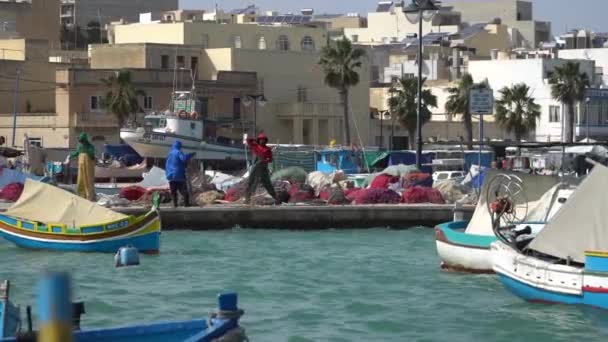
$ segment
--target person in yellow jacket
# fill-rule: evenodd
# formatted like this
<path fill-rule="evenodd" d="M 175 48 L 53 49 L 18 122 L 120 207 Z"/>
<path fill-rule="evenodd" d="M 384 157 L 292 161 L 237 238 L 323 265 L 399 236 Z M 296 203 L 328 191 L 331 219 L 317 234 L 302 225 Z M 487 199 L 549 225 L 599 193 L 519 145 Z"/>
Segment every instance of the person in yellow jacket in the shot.
<path fill-rule="evenodd" d="M 78 159 L 77 192 L 79 196 L 94 202 L 96 196 L 95 189 L 95 165 L 96 161 L 95 154 L 95 148 L 89 141 L 87 133 L 81 133 L 78 140 L 78 145 L 76 150 L 68 156 L 68 161 L 77 157 Z"/>

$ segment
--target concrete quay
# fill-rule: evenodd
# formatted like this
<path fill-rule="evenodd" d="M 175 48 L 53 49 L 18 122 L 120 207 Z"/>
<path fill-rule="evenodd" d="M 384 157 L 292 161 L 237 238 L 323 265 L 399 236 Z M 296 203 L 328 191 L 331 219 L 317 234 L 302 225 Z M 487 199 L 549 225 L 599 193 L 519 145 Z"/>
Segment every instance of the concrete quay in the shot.
<path fill-rule="evenodd" d="M 454 205 L 445 205 L 423 204 L 405 205 L 369 205 L 327 206 L 295 205 L 269 206 L 215 205 L 205 207 L 175 208 L 160 208 L 163 230 L 194 230 L 198 231 L 230 229 L 234 228 L 259 229 L 311 230 L 334 229 L 359 229 L 384 227 L 396 229 L 403 229 L 418 226 L 432 227 L 440 223 L 454 220 Z M 111 208 L 119 212 L 130 215 L 141 215 L 149 208 L 139 207 Z M 465 206 L 460 209 L 466 218 L 470 218 L 474 210 L 474 206 Z"/>

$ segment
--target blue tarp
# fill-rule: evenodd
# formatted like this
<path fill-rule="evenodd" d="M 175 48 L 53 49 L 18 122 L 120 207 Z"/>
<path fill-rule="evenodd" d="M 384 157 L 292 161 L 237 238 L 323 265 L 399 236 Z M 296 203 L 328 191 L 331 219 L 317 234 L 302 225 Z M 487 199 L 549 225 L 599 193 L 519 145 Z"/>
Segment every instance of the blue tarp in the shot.
<path fill-rule="evenodd" d="M 396 165 L 400 164 L 409 165 L 416 165 L 416 152 L 412 151 L 400 151 L 398 152 L 390 152 L 389 159 L 389 165 Z M 422 153 L 422 157 L 421 164 L 431 164 L 435 156 L 435 153 L 429 152 Z M 422 166 L 422 172 L 432 174 L 433 171 L 431 166 Z"/>
<path fill-rule="evenodd" d="M 480 172 L 472 178 L 472 182 L 471 183 L 472 185 L 475 189 L 480 190 L 482 186 L 485 179 L 486 173 L 486 169 L 482 169 L 481 172 Z"/>
<path fill-rule="evenodd" d="M 362 162 L 362 154 L 360 151 L 340 150 L 324 150 L 318 152 L 319 156 L 317 160 L 317 165 L 316 170 L 326 173 L 331 173 L 340 170 L 347 174 L 357 174 L 363 169 Z"/>
<path fill-rule="evenodd" d="M 141 163 L 143 159 L 132 147 L 126 144 L 112 145 L 106 144 L 104 147 L 104 152 L 109 155 L 114 159 L 118 160 L 122 160 L 127 166 L 129 166 Z"/>
<path fill-rule="evenodd" d="M 19 183 L 24 184 L 26 179 L 32 179 L 38 181 L 42 180 L 42 177 L 37 176 L 25 173 L 14 169 L 2 168 L 0 171 L 0 189 L 1 189 L 10 184 L 15 183 Z"/>
<path fill-rule="evenodd" d="M 472 165 L 479 165 L 479 152 L 465 152 L 464 161 L 465 159 L 465 170 L 469 170 Z M 491 168 L 491 164 L 494 159 L 494 153 L 489 151 L 483 151 L 481 157 L 481 167 Z"/>

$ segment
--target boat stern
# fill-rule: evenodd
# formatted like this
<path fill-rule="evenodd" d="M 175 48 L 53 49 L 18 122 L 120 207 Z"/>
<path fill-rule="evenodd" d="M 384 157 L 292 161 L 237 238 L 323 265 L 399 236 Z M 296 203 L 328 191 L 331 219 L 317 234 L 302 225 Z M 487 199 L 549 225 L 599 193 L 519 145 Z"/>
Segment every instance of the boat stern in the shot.
<path fill-rule="evenodd" d="M 585 254 L 585 266 L 583 284 L 584 303 L 593 306 L 608 309 L 608 252 L 592 251 L 587 251 Z"/>

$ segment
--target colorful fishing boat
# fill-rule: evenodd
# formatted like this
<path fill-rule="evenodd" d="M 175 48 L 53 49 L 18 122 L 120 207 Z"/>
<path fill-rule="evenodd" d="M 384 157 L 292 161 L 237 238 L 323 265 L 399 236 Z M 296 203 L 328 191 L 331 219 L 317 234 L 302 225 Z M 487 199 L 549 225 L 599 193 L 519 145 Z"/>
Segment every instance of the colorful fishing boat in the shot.
<path fill-rule="evenodd" d="M 479 192 L 479 199 L 471 221 L 454 221 L 438 225 L 435 229 L 436 245 L 442 268 L 448 270 L 472 273 L 493 273 L 490 255 L 490 245 L 497 240 L 492 228 L 492 224 L 488 210 L 488 192 L 495 191 L 491 187 L 505 188 L 516 187 L 515 192 L 519 192 L 517 198 L 517 214 L 520 218 L 519 222 L 511 228 L 515 231 L 530 231 L 529 235 L 536 235 L 544 226 L 548 218 L 555 214 L 572 191 L 568 186 L 559 183 L 559 178 L 550 176 L 539 176 L 506 171 L 488 170 L 484 178 L 485 180 Z"/>
<path fill-rule="evenodd" d="M 19 246 L 28 248 L 70 251 L 115 253 L 121 246 L 132 245 L 143 253 L 159 253 L 160 244 L 161 220 L 155 204 L 146 215 L 138 217 L 123 215 L 84 199 L 54 186 L 27 179 L 25 183 L 23 193 L 17 202 L 5 212 L 0 215 L 0 235 Z"/>
<path fill-rule="evenodd" d="M 608 179 L 608 168 L 597 164 L 572 195 L 564 206 L 547 224 L 537 237 L 525 244 L 518 243 L 497 224 L 494 228 L 499 240 L 491 245 L 491 253 L 494 271 L 499 275 L 500 280 L 508 290 L 527 301 L 538 302 L 587 305 L 608 309 L 608 218 L 606 214 L 608 202 L 608 193 L 605 189 Z M 496 207 L 502 207 L 510 205 L 508 197 L 503 204 Z"/>
<path fill-rule="evenodd" d="M 130 342 L 147 341 L 180 342 L 247 341 L 244 329 L 239 325 L 239 320 L 245 312 L 238 308 L 238 295 L 234 293 L 223 293 L 218 296 L 218 310 L 207 319 L 198 319 L 194 320 L 131 325 L 115 328 L 86 329 L 80 330 L 80 318 L 79 314 L 74 315 L 73 306 L 70 298 L 69 281 L 66 275 L 59 274 L 51 274 L 44 278 L 39 289 L 39 314 L 38 331 L 31 331 L 31 315 L 27 316 L 28 326 L 28 331 L 22 326 L 19 332 L 5 321 L 0 320 L 0 332 L 4 328 L 7 333 L 4 337 L 0 336 L 0 341 L 5 342 L 30 341 L 67 341 L 90 342 Z"/>

